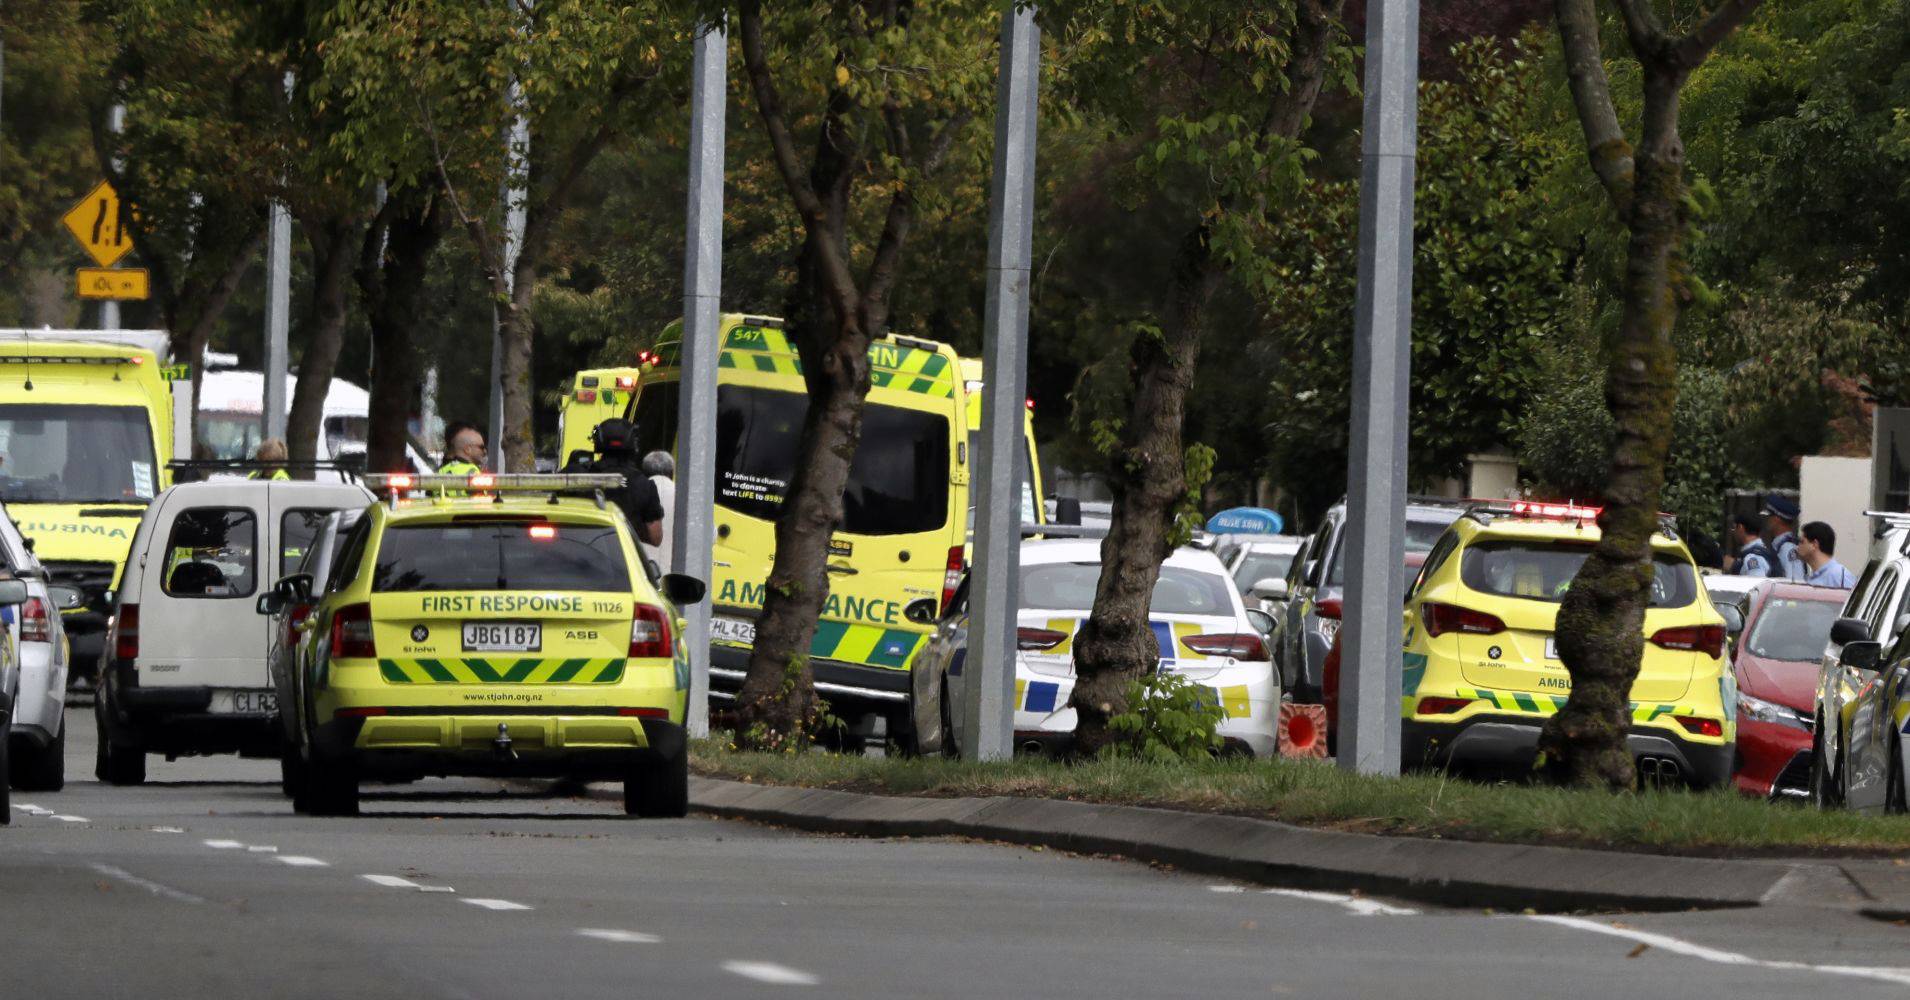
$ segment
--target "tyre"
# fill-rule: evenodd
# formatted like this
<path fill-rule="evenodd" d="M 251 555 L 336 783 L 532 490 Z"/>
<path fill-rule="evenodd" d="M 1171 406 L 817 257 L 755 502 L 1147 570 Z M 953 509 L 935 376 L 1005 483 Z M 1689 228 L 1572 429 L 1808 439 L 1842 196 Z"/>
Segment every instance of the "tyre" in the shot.
<path fill-rule="evenodd" d="M 1809 783 L 1812 804 L 1820 809 L 1832 809 L 1841 806 L 1841 801 L 1837 795 L 1824 748 L 1822 733 L 1826 721 L 1820 714 L 1813 729 L 1812 756 Z"/>
<path fill-rule="evenodd" d="M 1886 772 L 1884 810 L 1885 814 L 1902 814 L 1910 810 L 1910 794 L 1906 793 L 1901 741 L 1901 737 L 1893 732 L 1891 737 Z"/>
<path fill-rule="evenodd" d="M 286 797 L 296 802 L 304 795 L 308 779 L 307 766 L 300 756 L 296 747 L 284 747 L 281 751 L 280 761 L 281 775 L 281 790 Z"/>
<path fill-rule="evenodd" d="M 9 762 L 10 725 L 0 725 L 0 775 L 9 774 Z M 0 780 L 0 825 L 9 825 L 11 820 L 11 807 L 8 781 Z"/>
<path fill-rule="evenodd" d="M 950 710 L 949 691 L 946 681 L 941 684 L 941 695 L 939 708 L 940 720 L 942 731 L 941 752 L 944 757 L 955 758 L 960 756 L 956 732 L 953 726 Z"/>
<path fill-rule="evenodd" d="M 146 781 L 146 756 L 143 751 L 117 746 L 111 738 L 110 727 L 106 724 L 103 698 L 96 698 L 96 719 L 98 726 L 95 775 L 101 781 L 116 786 L 137 785 Z"/>
<path fill-rule="evenodd" d="M 13 786 L 23 791 L 44 792 L 58 792 L 64 788 L 64 760 L 66 740 L 66 727 L 62 724 L 59 734 L 44 748 L 28 751 L 13 761 L 9 772 Z"/>
<path fill-rule="evenodd" d="M 688 751 L 686 746 L 680 746 L 676 753 L 666 756 L 645 755 L 637 759 L 626 772 L 623 790 L 624 808 L 627 815 L 651 818 L 680 818 L 687 815 L 688 799 Z"/>
<path fill-rule="evenodd" d="M 900 757 L 915 757 L 920 755 L 920 748 L 918 743 L 911 710 L 906 708 L 898 712 L 893 712 L 886 716 L 887 742 L 891 752 Z"/>
<path fill-rule="evenodd" d="M 354 816 L 359 814 L 359 783 L 355 771 L 348 763 L 315 759 L 306 764 L 304 792 L 308 811 L 312 816 Z M 294 798 L 295 809 L 299 801 Z"/>

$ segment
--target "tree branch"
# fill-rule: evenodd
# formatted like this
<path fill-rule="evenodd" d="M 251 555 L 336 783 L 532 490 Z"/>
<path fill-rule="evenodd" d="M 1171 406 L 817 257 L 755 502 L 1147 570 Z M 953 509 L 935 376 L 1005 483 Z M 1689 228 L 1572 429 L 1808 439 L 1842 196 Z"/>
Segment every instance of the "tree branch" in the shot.
<path fill-rule="evenodd" d="M 761 0 L 745 0 L 740 13 L 740 33 L 745 65 L 779 172 L 805 221 L 820 221 L 823 211 L 821 200 L 804 176 L 788 126 L 782 100 L 770 76 L 762 31 Z"/>
<path fill-rule="evenodd" d="M 915 204 L 914 179 L 934 173 L 946 158 L 956 135 L 971 118 L 971 112 L 963 111 L 944 122 L 931 138 L 927 150 L 919 162 L 914 162 L 908 134 L 900 109 L 891 102 L 882 109 L 891 152 L 910 174 L 892 195 L 882 232 L 865 278 L 863 301 L 865 329 L 874 337 L 887 328 L 889 295 L 900 273 L 899 258 L 912 225 Z"/>
<path fill-rule="evenodd" d="M 427 103 L 419 96 L 417 101 L 426 135 L 430 144 L 441 187 L 449 200 L 457 217 L 470 234 L 478 252 L 482 264 L 491 277 L 494 294 L 503 295 L 506 277 L 502 262 L 482 219 L 472 217 L 465 211 L 455 185 L 450 176 L 434 122 Z"/>
<path fill-rule="evenodd" d="M 1629 214 L 1633 187 L 1634 165 L 1633 148 L 1625 137 L 1613 107 L 1608 79 L 1603 66 L 1598 23 L 1591 0 L 1554 0 L 1555 13 L 1564 52 L 1567 77 L 1574 105 L 1585 136 L 1590 166 L 1623 218 Z"/>
<path fill-rule="evenodd" d="M 1760 0 L 1726 0 L 1691 32 L 1676 42 L 1673 47 L 1675 58 L 1686 71 L 1695 69 L 1721 41 L 1747 20 L 1759 5 Z"/>

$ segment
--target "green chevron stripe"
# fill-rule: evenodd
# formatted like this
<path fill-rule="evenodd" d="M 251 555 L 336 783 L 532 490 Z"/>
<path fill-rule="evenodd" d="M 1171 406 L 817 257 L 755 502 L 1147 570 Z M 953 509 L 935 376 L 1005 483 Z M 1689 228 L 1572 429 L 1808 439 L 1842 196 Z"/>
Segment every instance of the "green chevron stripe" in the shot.
<path fill-rule="evenodd" d="M 497 672 L 488 661 L 476 658 L 465 658 L 460 661 L 476 678 L 479 683 L 503 683 L 503 676 Z"/>
<path fill-rule="evenodd" d="M 848 624 L 831 621 L 823 621 L 818 623 L 817 629 L 811 645 L 811 656 L 829 657 L 835 652 L 848 630 Z"/>
<path fill-rule="evenodd" d="M 621 659 L 614 659 L 607 662 L 605 666 L 601 669 L 591 683 L 603 684 L 616 682 L 621 679 L 624 671 L 625 661 Z"/>
<path fill-rule="evenodd" d="M 454 674 L 436 659 L 420 659 L 417 664 L 433 682 L 442 683 L 456 683 L 457 679 Z"/>
<path fill-rule="evenodd" d="M 534 670 L 545 661 L 538 658 L 528 658 L 519 660 L 503 673 L 501 678 L 504 683 L 521 683 L 528 679 Z"/>
<path fill-rule="evenodd" d="M 397 662 L 387 659 L 379 659 L 379 665 L 380 673 L 384 680 L 391 683 L 407 684 L 412 683 L 412 679 L 407 675 L 402 667 Z"/>
<path fill-rule="evenodd" d="M 584 659 L 570 659 L 562 662 L 549 679 L 549 683 L 567 683 L 581 670 L 587 665 L 588 661 Z"/>

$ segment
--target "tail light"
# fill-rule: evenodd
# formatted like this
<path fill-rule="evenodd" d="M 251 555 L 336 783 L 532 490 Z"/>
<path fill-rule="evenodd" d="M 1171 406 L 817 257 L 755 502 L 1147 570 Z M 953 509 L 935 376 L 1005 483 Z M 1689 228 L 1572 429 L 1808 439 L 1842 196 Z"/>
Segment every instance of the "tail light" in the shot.
<path fill-rule="evenodd" d="M 1017 629 L 1017 649 L 1024 651 L 1039 651 L 1052 649 L 1069 637 L 1065 632 L 1036 628 L 1022 627 Z"/>
<path fill-rule="evenodd" d="M 1449 604 L 1427 604 L 1424 609 L 1425 630 L 1428 636 L 1435 637 L 1452 632 L 1487 635 L 1505 631 L 1506 627 L 1501 619 L 1490 614 Z"/>
<path fill-rule="evenodd" d="M 330 636 L 331 656 L 335 658 L 377 658 L 369 604 L 360 603 L 342 607 L 334 614 Z"/>
<path fill-rule="evenodd" d="M 964 547 L 955 545 L 948 550 L 945 566 L 945 575 L 941 598 L 941 609 L 946 610 L 952 601 L 955 591 L 959 587 L 964 567 Z"/>
<path fill-rule="evenodd" d="M 48 604 L 38 597 L 30 597 L 22 606 L 20 635 L 21 641 L 51 642 L 51 633 Z"/>
<path fill-rule="evenodd" d="M 139 648 L 138 636 L 139 614 L 138 604 L 122 604 L 118 607 L 114 620 L 112 631 L 112 645 L 114 658 L 118 660 L 132 660 L 138 658 Z"/>
<path fill-rule="evenodd" d="M 1343 618 L 1343 603 L 1341 598 L 1328 598 L 1318 602 L 1315 607 L 1315 613 L 1318 617 L 1326 619 L 1339 620 Z"/>
<path fill-rule="evenodd" d="M 1207 656 L 1229 657 L 1245 661 L 1265 661 L 1271 658 L 1261 636 L 1249 633 L 1229 634 L 1203 634 L 1184 637 L 1181 642 L 1190 649 Z"/>
<path fill-rule="evenodd" d="M 1649 642 L 1664 649 L 1702 652 L 1712 658 L 1722 657 L 1725 639 L 1725 631 L 1722 625 L 1703 625 L 1670 627 L 1662 629 L 1651 635 Z"/>
<path fill-rule="evenodd" d="M 1721 720 L 1686 716 L 1674 716 L 1677 722 L 1691 734 L 1708 737 L 1723 737 L 1723 726 Z"/>
<path fill-rule="evenodd" d="M 1425 715 L 1443 715 L 1456 713 L 1472 703 L 1475 699 L 1444 697 L 1433 697 L 1429 696 L 1420 698 L 1416 710 L 1416 714 Z"/>
<path fill-rule="evenodd" d="M 661 608 L 651 605 L 639 603 L 634 608 L 628 652 L 630 658 L 670 658 L 674 655 L 669 621 Z"/>
<path fill-rule="evenodd" d="M 668 719 L 669 713 L 667 709 L 652 707 L 624 707 L 618 709 L 618 715 L 625 717 L 655 718 Z"/>

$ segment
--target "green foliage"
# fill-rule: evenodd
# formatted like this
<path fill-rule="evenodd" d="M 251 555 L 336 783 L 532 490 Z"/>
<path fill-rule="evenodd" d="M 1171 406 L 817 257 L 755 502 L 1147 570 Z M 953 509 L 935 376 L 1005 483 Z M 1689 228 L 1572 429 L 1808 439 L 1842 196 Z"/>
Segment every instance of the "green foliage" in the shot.
<path fill-rule="evenodd" d="M 1216 729 L 1226 717 L 1212 689 L 1172 672 L 1158 672 L 1131 683 L 1125 696 L 1129 710 L 1110 719 L 1107 727 L 1116 741 L 1108 749 L 1119 754 L 1157 762 L 1204 759 L 1218 752 L 1223 742 Z"/>

